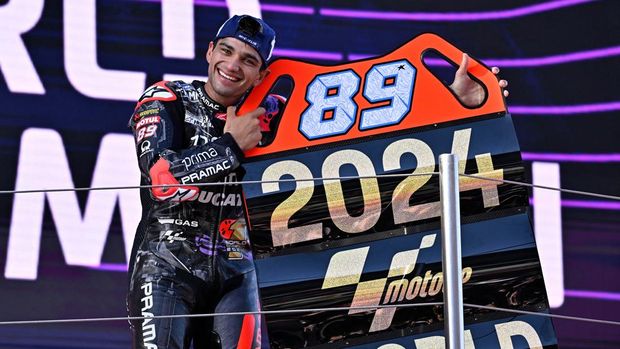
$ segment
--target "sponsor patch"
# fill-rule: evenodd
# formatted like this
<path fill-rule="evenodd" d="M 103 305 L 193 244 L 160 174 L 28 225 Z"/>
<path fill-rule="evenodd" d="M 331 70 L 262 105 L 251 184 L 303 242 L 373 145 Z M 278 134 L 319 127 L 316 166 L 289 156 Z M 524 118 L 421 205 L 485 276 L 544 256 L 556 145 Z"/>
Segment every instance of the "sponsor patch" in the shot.
<path fill-rule="evenodd" d="M 136 125 L 136 130 L 141 128 L 147 125 L 152 124 L 159 123 L 160 121 L 160 117 L 158 116 L 153 116 L 149 117 L 146 117 L 141 119 Z"/>
<path fill-rule="evenodd" d="M 154 343 L 156 340 L 156 328 L 155 323 L 152 323 L 154 315 L 151 311 L 153 307 L 154 302 L 152 286 L 152 282 L 149 282 L 142 285 L 141 288 L 145 296 L 141 298 L 141 302 L 143 305 L 141 311 L 141 316 L 144 318 L 142 324 L 142 330 L 143 344 L 145 348 L 149 348 L 156 347 Z"/>
<path fill-rule="evenodd" d="M 144 117 L 149 116 L 153 116 L 159 114 L 159 112 L 162 110 L 159 108 L 150 108 L 139 112 L 136 112 L 134 115 L 134 121 L 136 122 Z"/>
<path fill-rule="evenodd" d="M 225 113 L 216 113 L 215 116 L 218 119 L 224 121 L 226 121 L 227 118 L 227 114 Z"/>
<path fill-rule="evenodd" d="M 140 144 L 140 148 L 141 154 L 140 152 L 140 157 L 148 153 L 153 151 L 153 149 L 151 149 L 151 143 L 149 140 L 145 140 Z"/>
<path fill-rule="evenodd" d="M 182 184 L 193 183 L 198 182 L 206 178 L 208 178 L 226 170 L 230 169 L 232 167 L 232 163 L 228 160 L 225 160 L 222 162 L 190 174 L 186 176 L 183 176 L 181 180 Z"/>
<path fill-rule="evenodd" d="M 245 224 L 237 220 L 231 219 L 226 219 L 220 222 L 219 230 L 220 234 L 224 239 L 228 240 L 241 241 L 245 240 Z"/>
<path fill-rule="evenodd" d="M 135 108 L 137 108 L 145 103 L 156 100 L 165 101 L 172 101 L 177 99 L 177 96 L 173 93 L 171 89 L 167 87 L 163 81 L 161 81 L 150 86 L 143 94 L 140 98 Z"/>

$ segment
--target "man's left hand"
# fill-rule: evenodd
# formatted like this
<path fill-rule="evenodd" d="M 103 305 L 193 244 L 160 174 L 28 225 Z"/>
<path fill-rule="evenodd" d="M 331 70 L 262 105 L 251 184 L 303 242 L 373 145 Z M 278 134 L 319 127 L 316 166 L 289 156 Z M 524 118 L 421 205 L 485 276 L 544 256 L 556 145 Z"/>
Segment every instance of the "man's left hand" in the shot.
<path fill-rule="evenodd" d="M 463 53 L 462 61 L 458 70 L 456 71 L 453 83 L 449 86 L 454 92 L 463 104 L 469 107 L 475 107 L 480 105 L 484 99 L 485 95 L 484 89 L 482 87 L 479 83 L 471 79 L 467 73 L 470 57 L 465 53 Z M 508 97 L 509 93 L 505 88 L 508 86 L 508 82 L 502 79 L 498 81 L 499 87 L 503 89 L 503 93 L 505 97 Z M 496 76 L 500 70 L 498 67 L 492 67 L 491 70 Z"/>

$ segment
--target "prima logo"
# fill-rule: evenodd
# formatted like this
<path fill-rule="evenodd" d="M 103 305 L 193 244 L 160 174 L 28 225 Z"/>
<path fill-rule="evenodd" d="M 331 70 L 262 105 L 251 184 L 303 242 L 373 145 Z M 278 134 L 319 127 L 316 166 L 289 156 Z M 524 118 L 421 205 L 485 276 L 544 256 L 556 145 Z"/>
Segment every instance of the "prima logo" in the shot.
<path fill-rule="evenodd" d="M 327 268 L 321 289 L 326 289 L 343 286 L 358 284 L 350 307 L 359 309 L 349 309 L 349 315 L 368 311 L 368 307 L 378 306 L 386 287 L 387 279 L 395 277 L 403 277 L 395 281 L 400 284 L 389 283 L 392 295 L 387 295 L 383 302 L 388 304 L 392 303 L 392 298 L 397 301 L 405 298 L 408 285 L 404 287 L 405 291 L 401 292 L 403 285 L 402 280 L 414 270 L 420 250 L 434 245 L 436 234 L 430 234 L 423 237 L 420 243 L 420 247 L 415 249 L 396 253 L 392 258 L 387 276 L 377 280 L 360 281 L 370 246 L 339 252 L 333 255 Z M 383 307 L 376 310 L 369 332 L 381 331 L 387 329 L 392 323 L 396 307 Z M 399 286 L 399 290 L 395 291 L 395 286 Z M 436 280 L 434 287 L 438 288 Z M 421 287 L 418 287 L 419 295 Z M 434 279 L 431 275 L 430 280 Z"/>
<path fill-rule="evenodd" d="M 207 161 L 217 156 L 219 154 L 215 148 L 209 148 L 205 151 L 200 152 L 191 155 L 182 159 L 182 161 L 185 166 L 186 171 L 189 171 L 192 166 L 195 166 Z"/>

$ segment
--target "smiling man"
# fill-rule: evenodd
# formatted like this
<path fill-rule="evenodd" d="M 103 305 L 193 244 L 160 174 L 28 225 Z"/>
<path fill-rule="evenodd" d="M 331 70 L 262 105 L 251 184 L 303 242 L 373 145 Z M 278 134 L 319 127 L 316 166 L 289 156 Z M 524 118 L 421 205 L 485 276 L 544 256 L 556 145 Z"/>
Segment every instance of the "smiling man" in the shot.
<path fill-rule="evenodd" d="M 268 73 L 266 67 L 275 43 L 275 32 L 263 20 L 249 16 L 234 16 L 224 23 L 209 46 L 206 56 L 209 65 L 207 82 L 159 82 L 148 88 L 140 99 L 130 120 L 130 126 L 134 132 L 143 185 L 175 185 L 143 189 L 141 193 L 143 212 L 132 249 L 128 302 L 129 316 L 147 317 L 143 320 L 131 322 L 134 348 L 212 348 L 261 348 L 261 317 L 255 314 L 192 318 L 152 318 L 156 316 L 236 312 L 254 312 L 260 310 L 255 271 L 244 214 L 241 185 L 223 183 L 239 181 L 242 177 L 243 152 L 253 148 L 270 129 L 270 122 L 284 104 L 284 97 L 269 95 L 263 106 L 242 116 L 236 116 L 236 106 L 249 90 L 260 83 Z"/>
<path fill-rule="evenodd" d="M 209 63 L 209 81 L 205 86 L 205 90 L 207 94 L 218 100 L 223 104 L 234 105 L 248 89 L 258 84 L 262 79 L 266 72 L 263 65 L 263 61 L 256 51 L 247 49 L 248 44 L 244 43 L 237 39 L 227 37 L 210 44 L 207 54 L 207 60 Z M 228 58 L 237 53 L 241 62 L 238 66 Z M 255 69 L 261 66 L 261 70 Z"/>

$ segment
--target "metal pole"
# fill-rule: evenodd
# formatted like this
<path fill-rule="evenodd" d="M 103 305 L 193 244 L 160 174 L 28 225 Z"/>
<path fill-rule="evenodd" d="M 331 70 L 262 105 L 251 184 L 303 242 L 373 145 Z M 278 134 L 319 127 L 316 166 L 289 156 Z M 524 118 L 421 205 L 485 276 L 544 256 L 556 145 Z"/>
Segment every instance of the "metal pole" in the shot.
<path fill-rule="evenodd" d="M 444 305 L 444 331 L 447 349 L 464 349 L 464 331 L 462 281 L 461 242 L 459 192 L 458 171 L 458 157 L 454 154 L 442 154 L 439 158 L 440 195 L 441 211 L 442 250 Z"/>

